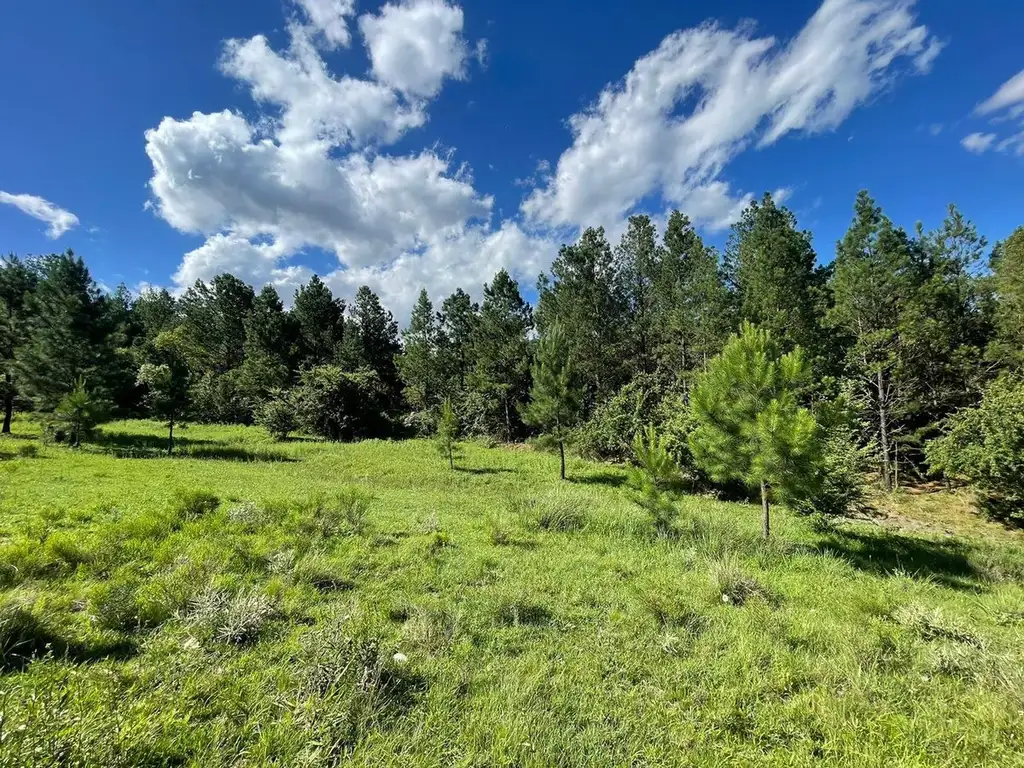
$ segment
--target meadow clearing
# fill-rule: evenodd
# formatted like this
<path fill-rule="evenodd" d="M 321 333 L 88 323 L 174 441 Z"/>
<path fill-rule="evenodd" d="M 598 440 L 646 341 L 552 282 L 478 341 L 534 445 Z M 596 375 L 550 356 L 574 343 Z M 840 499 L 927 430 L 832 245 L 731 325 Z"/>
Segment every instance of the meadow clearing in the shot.
<path fill-rule="evenodd" d="M 921 530 L 894 530 L 861 520 L 822 525 L 777 509 L 771 541 L 760 540 L 759 506 L 684 495 L 674 533 L 659 536 L 625 492 L 621 469 L 570 458 L 567 483 L 558 480 L 558 455 L 467 443 L 453 473 L 429 441 L 334 443 L 297 440 L 274 444 L 256 428 L 195 426 L 179 431 L 178 456 L 161 456 L 166 430 L 156 421 L 106 424 L 98 441 L 79 450 L 41 444 L 30 421 L 15 421 L 14 437 L 0 440 L 0 763 L 4 766 L 554 766 L 800 765 L 888 766 L 1024 766 L 1024 536 L 953 512 L 933 526 L 934 508 L 967 509 L 962 499 L 937 492 Z M 893 501 L 910 519 L 923 502 Z"/>

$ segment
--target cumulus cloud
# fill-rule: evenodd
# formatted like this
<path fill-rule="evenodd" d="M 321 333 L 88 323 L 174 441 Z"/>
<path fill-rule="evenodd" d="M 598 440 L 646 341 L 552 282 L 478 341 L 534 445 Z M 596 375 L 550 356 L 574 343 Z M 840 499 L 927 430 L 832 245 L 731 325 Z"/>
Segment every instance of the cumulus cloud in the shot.
<path fill-rule="evenodd" d="M 524 200 L 523 210 L 534 222 L 555 225 L 600 223 L 626 214 L 641 201 L 656 195 L 668 204 L 681 207 L 710 226 L 720 227 L 735 219 L 747 196 L 735 193 L 721 177 L 725 166 L 738 154 L 751 146 L 764 147 L 793 132 L 815 133 L 835 128 L 858 106 L 887 86 L 899 71 L 926 72 L 943 46 L 912 16 L 912 4 L 903 0 L 826 0 L 797 36 L 783 46 L 773 37 L 757 37 L 749 24 L 730 31 L 712 23 L 668 35 L 655 50 L 639 60 L 621 82 L 607 86 L 592 106 L 568 120 L 574 143 L 561 155 L 551 180 Z"/>
<path fill-rule="evenodd" d="M 378 80 L 406 94 L 418 97 L 433 97 L 438 93 L 445 77 L 464 79 L 468 48 L 462 36 L 463 13 L 460 7 L 438 0 L 407 0 L 399 4 L 386 3 L 378 15 L 367 14 L 360 17 L 359 25 L 367 46 L 374 74 Z"/>
<path fill-rule="evenodd" d="M 974 115 L 987 117 L 992 132 L 974 132 L 965 137 L 960 143 L 968 150 L 980 154 L 992 148 L 999 152 L 1011 152 L 1018 155 L 1024 155 L 1024 69 L 999 87 L 994 94 L 979 104 L 974 111 Z M 994 131 L 1003 129 L 1008 122 L 1016 122 L 1012 132 L 1002 138 Z"/>
<path fill-rule="evenodd" d="M 994 133 L 985 133 L 975 132 L 964 137 L 961 141 L 962 146 L 969 151 L 980 154 L 985 152 L 990 148 L 997 137 Z"/>
<path fill-rule="evenodd" d="M 41 197 L 28 194 L 12 194 L 0 190 L 0 204 L 11 205 L 32 217 L 48 224 L 47 235 L 52 239 L 56 239 L 79 224 L 79 218 L 72 213 L 56 205 Z"/>
<path fill-rule="evenodd" d="M 350 16 L 354 13 L 355 5 L 354 0 L 296 0 L 308 19 L 312 27 L 322 36 L 328 48 L 343 46 L 347 47 L 350 43 L 351 39 L 346 17 Z"/>

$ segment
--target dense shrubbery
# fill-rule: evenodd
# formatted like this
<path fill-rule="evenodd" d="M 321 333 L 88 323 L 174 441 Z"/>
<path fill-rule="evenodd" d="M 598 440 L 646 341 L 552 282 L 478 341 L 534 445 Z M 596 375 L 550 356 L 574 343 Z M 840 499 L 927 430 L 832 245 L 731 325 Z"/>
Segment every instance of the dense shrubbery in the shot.
<path fill-rule="evenodd" d="M 292 394 L 292 402 L 297 423 L 304 432 L 333 440 L 350 440 L 380 435 L 387 432 L 386 393 L 377 372 L 367 369 L 348 373 L 338 366 L 321 366 L 303 372 Z"/>

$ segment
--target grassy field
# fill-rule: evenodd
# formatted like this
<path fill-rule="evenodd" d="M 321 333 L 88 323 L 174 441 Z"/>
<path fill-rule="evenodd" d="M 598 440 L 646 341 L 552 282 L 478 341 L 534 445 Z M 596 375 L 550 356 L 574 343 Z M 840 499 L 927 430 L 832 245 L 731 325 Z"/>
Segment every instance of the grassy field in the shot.
<path fill-rule="evenodd" d="M 22 421 L 0 447 L 0 765 L 387 766 L 1024 765 L 1024 546 L 1020 534 L 977 524 L 957 530 L 956 514 L 903 531 L 861 521 L 823 528 L 778 510 L 772 543 L 759 542 L 759 508 L 700 497 L 682 498 L 676 535 L 659 538 L 625 493 L 619 469 L 571 460 L 569 483 L 558 482 L 556 455 L 470 445 L 453 474 L 427 442 L 271 443 L 256 429 L 196 426 L 181 432 L 181 457 L 159 457 L 163 428 L 147 421 L 109 424 L 100 443 L 78 451 L 39 445 Z"/>

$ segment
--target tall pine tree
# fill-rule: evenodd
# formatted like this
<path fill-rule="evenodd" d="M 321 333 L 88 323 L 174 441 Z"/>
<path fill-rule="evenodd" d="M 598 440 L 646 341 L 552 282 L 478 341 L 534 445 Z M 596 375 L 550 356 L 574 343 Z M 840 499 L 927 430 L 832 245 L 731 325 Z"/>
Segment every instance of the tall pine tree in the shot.
<path fill-rule="evenodd" d="M 296 292 L 291 314 L 298 328 L 299 336 L 299 364 L 301 368 L 330 364 L 337 358 L 343 341 L 345 303 L 334 297 L 329 287 L 324 284 L 315 274 L 306 285 L 300 287 Z"/>
<path fill-rule="evenodd" d="M 3 409 L 2 434 L 10 433 L 16 397 L 18 393 L 15 359 L 15 350 L 24 340 L 29 328 L 27 303 L 37 281 L 37 274 L 29 265 L 12 255 L 6 258 L 0 258 L 0 375 L 0 399 Z"/>
<path fill-rule="evenodd" d="M 440 329 L 428 293 L 424 287 L 412 312 L 409 325 L 403 334 L 403 351 L 398 360 L 398 367 L 405 385 L 405 399 L 415 411 L 430 411 L 439 403 L 444 385 L 444 376 Z"/>

